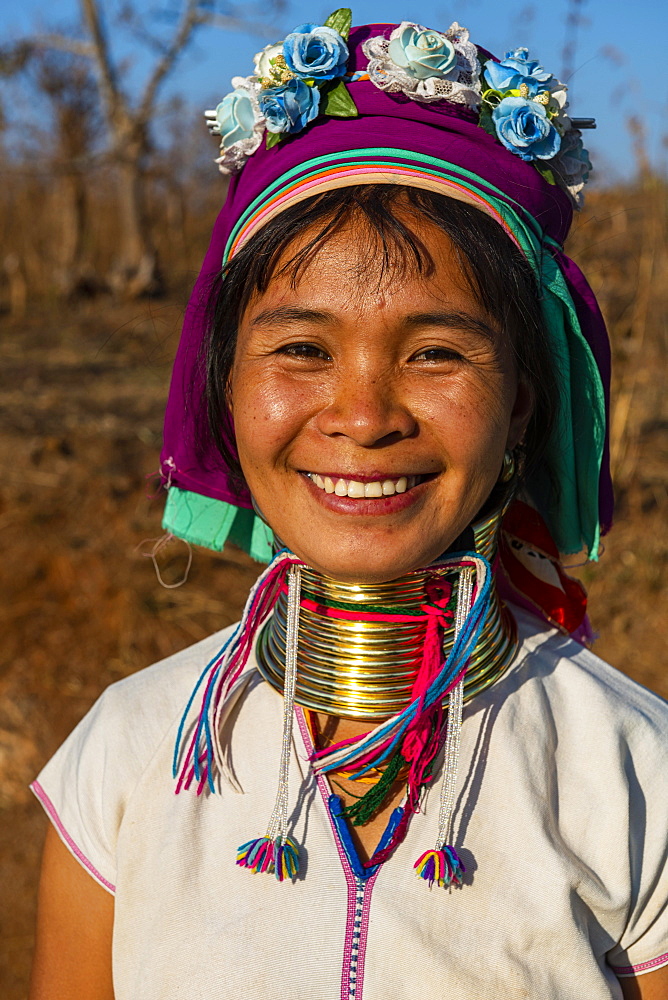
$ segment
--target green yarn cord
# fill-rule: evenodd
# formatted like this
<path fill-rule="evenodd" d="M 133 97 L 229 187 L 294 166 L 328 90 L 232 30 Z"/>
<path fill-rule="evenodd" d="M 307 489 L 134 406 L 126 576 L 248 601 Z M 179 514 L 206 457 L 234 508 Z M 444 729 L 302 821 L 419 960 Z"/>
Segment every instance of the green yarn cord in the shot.
<path fill-rule="evenodd" d="M 320 606 L 355 613 L 368 614 L 404 615 L 414 617 L 424 617 L 424 612 L 419 609 L 413 609 L 409 607 L 397 606 L 392 607 L 386 606 L 379 606 L 355 603 L 338 602 L 333 600 L 318 597 L 317 602 Z M 303 593 L 305 595 L 309 594 L 304 587 Z"/>
<path fill-rule="evenodd" d="M 386 797 L 397 778 L 402 766 L 406 763 L 399 750 L 391 758 L 380 779 L 362 796 L 355 802 L 344 808 L 343 812 L 355 827 L 363 825 L 381 808 Z"/>

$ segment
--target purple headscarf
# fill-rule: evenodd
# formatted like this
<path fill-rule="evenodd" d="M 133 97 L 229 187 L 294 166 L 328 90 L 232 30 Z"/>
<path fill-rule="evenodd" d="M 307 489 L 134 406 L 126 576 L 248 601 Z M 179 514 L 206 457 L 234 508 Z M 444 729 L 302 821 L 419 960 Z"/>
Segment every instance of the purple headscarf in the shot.
<path fill-rule="evenodd" d="M 165 422 L 161 469 L 171 494 L 165 524 L 173 533 L 207 545 L 213 529 L 189 530 L 178 508 L 177 497 L 203 497 L 221 503 L 220 517 L 229 503 L 235 508 L 251 508 L 250 494 L 236 490 L 207 430 L 203 349 L 206 335 L 208 298 L 212 282 L 220 273 L 236 227 L 261 201 L 291 185 L 304 187 L 301 197 L 316 192 L 318 179 L 305 186 L 307 176 L 312 177 L 316 162 L 335 172 L 349 168 L 352 162 L 367 163 L 372 150 L 375 168 L 391 174 L 397 167 L 399 154 L 419 167 L 422 158 L 441 162 L 440 174 L 446 183 L 457 183 L 460 176 L 474 177 L 475 198 L 504 206 L 504 217 L 532 230 L 550 262 L 556 262 L 575 320 L 599 371 L 605 412 L 605 428 L 593 484 L 591 472 L 587 489 L 597 492 L 597 527 L 574 532 L 581 544 L 561 540 L 559 530 L 553 532 L 562 550 L 576 551 L 583 542 L 595 557 L 599 529 L 604 532 L 610 527 L 613 505 L 607 446 L 607 415 L 610 372 L 610 353 L 606 329 L 594 295 L 579 269 L 561 250 L 572 220 L 572 206 L 568 195 L 559 186 L 548 183 L 533 165 L 515 156 L 477 123 L 477 114 L 463 106 L 440 100 L 427 104 L 379 89 L 368 79 L 346 83 L 360 115 L 354 118 L 318 117 L 305 130 L 267 149 L 264 142 L 230 183 L 227 198 L 215 224 L 210 245 L 187 308 L 181 340 L 175 362 Z M 364 71 L 368 62 L 361 45 L 372 35 L 389 36 L 396 25 L 369 25 L 353 29 L 350 35 L 348 72 Z M 216 505 L 208 505 L 206 517 L 216 519 Z M 369 183 L 365 180 L 351 176 L 350 183 Z M 422 186 L 419 176 L 408 182 Z M 550 510 L 542 510 L 551 526 Z M 406 182 L 397 174 L 396 183 Z"/>

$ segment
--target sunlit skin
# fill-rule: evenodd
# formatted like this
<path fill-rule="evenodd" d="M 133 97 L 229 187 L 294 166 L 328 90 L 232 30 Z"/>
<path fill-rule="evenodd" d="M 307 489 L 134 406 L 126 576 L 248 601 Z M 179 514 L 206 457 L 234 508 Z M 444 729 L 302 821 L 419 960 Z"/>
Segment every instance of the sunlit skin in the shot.
<path fill-rule="evenodd" d="M 246 480 L 265 518 L 284 543 L 309 565 L 338 580 L 365 582 L 389 580 L 428 564 L 450 545 L 478 513 L 499 477 L 505 449 L 514 447 L 521 438 L 530 414 L 530 392 L 518 380 L 511 347 L 495 319 L 487 315 L 466 279 L 447 235 L 425 221 L 417 232 L 436 264 L 432 274 L 392 270 L 383 278 L 368 233 L 359 222 L 340 232 L 314 257 L 295 285 L 288 276 L 277 274 L 264 294 L 254 297 L 242 318 L 229 390 L 240 459 Z M 412 476 L 429 477 L 404 495 L 358 500 L 327 495 L 306 476 L 306 472 L 363 481 Z"/>

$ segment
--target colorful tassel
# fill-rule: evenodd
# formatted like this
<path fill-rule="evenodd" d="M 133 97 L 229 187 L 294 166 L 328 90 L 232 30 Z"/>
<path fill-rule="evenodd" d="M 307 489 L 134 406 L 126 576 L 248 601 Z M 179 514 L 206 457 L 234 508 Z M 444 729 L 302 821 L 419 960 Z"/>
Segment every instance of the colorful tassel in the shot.
<path fill-rule="evenodd" d="M 294 840 L 287 834 L 288 818 L 289 765 L 291 756 L 295 690 L 297 669 L 297 656 L 301 586 L 301 571 L 299 566 L 293 564 L 288 571 L 288 603 L 285 676 L 284 681 L 283 728 L 276 798 L 266 835 L 247 842 L 237 850 L 237 864 L 250 870 L 273 873 L 280 882 L 296 877 L 299 866 L 299 849 Z"/>
<path fill-rule="evenodd" d="M 295 841 L 289 836 L 284 840 L 279 836 L 272 841 L 267 835 L 247 842 L 238 848 L 236 862 L 241 867 L 257 872 L 274 874 L 279 882 L 288 879 L 293 879 L 299 872 L 299 848 Z"/>
<path fill-rule="evenodd" d="M 283 843 L 279 835 L 275 843 L 275 873 L 278 880 L 282 881 L 287 878 L 292 879 L 298 874 L 299 868 L 299 850 L 298 846 L 292 838 L 288 836 Z"/>
<path fill-rule="evenodd" d="M 197 780 L 197 794 L 201 794 L 207 786 L 211 793 L 215 793 L 214 774 L 215 757 L 215 736 L 217 716 L 229 693 L 241 675 L 249 658 L 256 635 L 273 610 L 284 577 L 299 560 L 286 549 L 281 549 L 252 588 L 239 625 L 222 648 L 207 665 L 197 682 L 184 711 L 177 733 L 173 762 L 173 774 L 177 781 L 176 792 L 189 789 L 193 782 Z M 185 740 L 192 707 L 201 691 L 200 707 L 189 744 Z"/>
<path fill-rule="evenodd" d="M 446 845 L 443 848 L 428 850 L 417 860 L 414 866 L 420 878 L 428 881 L 431 889 L 434 883 L 440 886 L 448 888 L 462 885 L 462 877 L 466 870 L 461 860 L 453 847 Z"/>
<path fill-rule="evenodd" d="M 429 603 L 420 610 L 429 617 L 425 659 L 409 706 L 362 737 L 316 752 L 312 758 L 314 773 L 321 774 L 352 767 L 357 769 L 350 777 L 357 778 L 387 762 L 384 787 L 404 761 L 409 764 L 405 812 L 388 845 L 381 852 L 384 861 L 404 838 L 411 815 L 419 810 L 421 788 L 431 777 L 431 765 L 442 741 L 438 737 L 443 730 L 443 700 L 449 696 L 448 730 L 445 742 L 445 778 L 442 789 L 438 845 L 448 842 L 453 811 L 462 717 L 464 679 L 468 662 L 484 625 L 490 594 L 492 576 L 490 564 L 475 552 L 441 558 L 433 569 L 460 569 L 453 644 L 445 663 L 440 664 L 440 630 L 452 611 L 447 607 L 451 593 L 446 581 L 434 581 Z M 276 801 L 265 836 L 248 841 L 237 850 L 236 864 L 249 870 L 275 873 L 279 881 L 294 878 L 299 868 L 298 846 L 288 835 L 288 774 L 292 743 L 301 588 L 300 561 L 285 548 L 276 555 L 251 592 L 239 626 L 202 673 L 183 713 L 174 750 L 174 775 L 178 777 L 177 792 L 197 781 L 198 795 L 207 787 L 214 793 L 213 770 L 228 772 L 217 739 L 229 698 L 234 698 L 256 635 L 273 610 L 280 591 L 285 587 L 288 592 L 283 731 Z M 432 884 L 461 884 L 462 864 L 453 848 L 438 846 L 419 860 L 420 875 Z M 377 807 L 375 790 L 350 809 L 355 821 Z M 200 708 L 188 747 L 185 738 L 191 708 L 202 689 Z M 376 854 L 369 864 L 380 863 Z"/>
<path fill-rule="evenodd" d="M 253 839 L 240 846 L 237 851 L 236 863 L 240 866 L 256 872 L 274 872 L 274 842 L 267 836 Z"/>
<path fill-rule="evenodd" d="M 449 887 L 462 884 L 462 876 L 465 869 L 454 847 L 447 845 L 452 837 L 452 826 L 458 774 L 462 721 L 464 680 L 463 675 L 450 693 L 446 736 L 444 748 L 444 773 L 440 798 L 437 841 L 434 849 L 423 854 L 415 864 L 418 874 L 432 886 L 435 882 L 439 885 Z M 467 610 L 474 595 L 473 569 L 466 566 L 460 576 L 459 587 L 460 594 L 455 615 L 455 635 L 458 636 L 465 627 L 468 616 Z"/>

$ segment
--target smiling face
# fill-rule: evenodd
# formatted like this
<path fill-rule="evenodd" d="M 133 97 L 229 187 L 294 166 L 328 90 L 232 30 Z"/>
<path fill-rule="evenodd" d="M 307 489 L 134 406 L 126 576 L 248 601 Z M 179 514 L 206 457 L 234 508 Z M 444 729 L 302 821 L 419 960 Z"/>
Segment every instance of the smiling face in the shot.
<path fill-rule="evenodd" d="M 281 540 L 310 566 L 340 581 L 375 582 L 393 579 L 424 566 L 441 554 L 474 519 L 499 478 L 505 449 L 517 445 L 530 414 L 530 392 L 518 381 L 511 345 L 473 293 L 447 236 L 431 224 L 409 222 L 436 264 L 428 274 L 392 267 L 383 274 L 370 234 L 363 223 L 351 223 L 321 247 L 295 281 L 278 269 L 265 292 L 253 298 L 241 318 L 229 392 L 239 456 L 246 481 L 263 515 Z"/>

